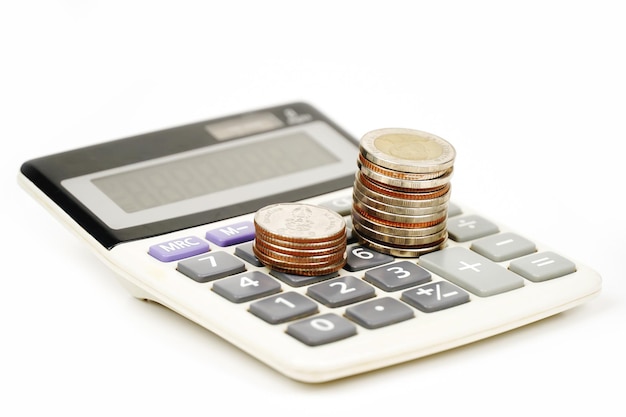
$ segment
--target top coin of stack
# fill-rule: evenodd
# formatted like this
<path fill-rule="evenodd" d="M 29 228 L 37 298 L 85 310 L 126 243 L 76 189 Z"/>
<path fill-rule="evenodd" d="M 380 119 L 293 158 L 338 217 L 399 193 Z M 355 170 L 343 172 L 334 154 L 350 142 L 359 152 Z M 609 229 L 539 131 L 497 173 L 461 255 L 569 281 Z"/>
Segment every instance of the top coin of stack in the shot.
<path fill-rule="evenodd" d="M 362 137 L 357 163 L 359 167 L 353 189 L 353 207 L 352 212 L 354 233 L 360 241 L 378 251 L 400 257 L 413 257 L 442 248 L 447 240 L 447 230 L 446 226 L 448 203 L 450 196 L 450 184 L 456 152 L 452 145 L 439 137 L 422 131 L 397 128 L 390 128 L 371 131 Z"/>
<path fill-rule="evenodd" d="M 257 211 L 254 218 L 256 236 L 253 245 L 253 251 L 261 263 L 274 270 L 286 273 L 309 276 L 325 275 L 336 272 L 344 266 L 346 261 L 346 245 L 347 239 L 346 224 L 342 216 L 332 210 L 322 207 L 308 204 L 294 203 L 281 203 L 265 207 Z"/>

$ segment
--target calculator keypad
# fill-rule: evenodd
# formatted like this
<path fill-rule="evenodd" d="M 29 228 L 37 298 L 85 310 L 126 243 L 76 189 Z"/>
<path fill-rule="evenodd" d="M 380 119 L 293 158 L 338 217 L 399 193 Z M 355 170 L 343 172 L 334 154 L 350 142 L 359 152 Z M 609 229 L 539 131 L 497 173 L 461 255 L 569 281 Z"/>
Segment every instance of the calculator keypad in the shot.
<path fill-rule="evenodd" d="M 176 270 L 201 284 L 212 281 L 211 290 L 230 302 L 237 304 L 251 303 L 245 309 L 251 314 L 273 325 L 288 323 L 284 332 L 307 345 L 316 346 L 338 341 L 357 335 L 359 327 L 373 330 L 416 318 L 420 314 L 432 314 L 471 302 L 472 296 L 492 297 L 524 287 L 525 279 L 533 283 L 553 279 L 576 271 L 576 264 L 552 252 L 538 252 L 534 243 L 514 233 L 500 231 L 496 224 L 478 215 L 464 215 L 458 206 L 451 204 L 448 228 L 451 241 L 468 243 L 421 255 L 418 260 L 398 259 L 355 243 L 348 244 L 345 271 L 322 276 L 302 276 L 264 269 L 252 250 L 254 226 L 253 222 L 240 222 L 207 231 L 205 238 L 218 247 L 234 246 L 233 255 L 224 250 L 212 250 L 204 240 L 192 236 L 161 243 L 148 248 L 150 255 L 164 262 L 179 260 Z M 346 211 L 343 198 L 326 202 L 327 206 Z M 262 270 L 248 270 L 252 265 Z M 508 267 L 501 264 L 510 260 Z"/>

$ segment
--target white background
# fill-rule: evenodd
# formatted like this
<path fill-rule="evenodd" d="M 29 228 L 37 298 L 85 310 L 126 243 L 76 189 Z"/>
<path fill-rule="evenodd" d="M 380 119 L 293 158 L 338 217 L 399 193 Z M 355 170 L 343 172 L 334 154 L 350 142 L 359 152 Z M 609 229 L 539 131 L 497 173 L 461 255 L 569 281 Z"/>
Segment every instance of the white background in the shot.
<path fill-rule="evenodd" d="M 0 415 L 213 415 L 217 413 L 295 415 L 414 415 L 474 413 L 484 415 L 617 415 L 623 411 L 623 376 L 626 371 L 624 255 L 624 161 L 626 76 L 624 10 L 619 1 L 414 1 L 256 1 L 19 1 L 0 5 L 0 134 L 2 145 L 3 234 L 1 252 L 5 267 L 0 286 Z M 428 358 L 328 384 L 308 385 L 288 380 L 208 332 L 161 307 L 133 299 L 89 251 L 15 184 L 20 163 L 33 157 L 131 135 L 296 100 L 310 101 L 356 137 L 380 127 L 407 127 L 430 131 L 452 142 L 458 152 L 452 197 L 596 269 L 604 277 L 602 295 L 579 308 L 512 332 Z"/>

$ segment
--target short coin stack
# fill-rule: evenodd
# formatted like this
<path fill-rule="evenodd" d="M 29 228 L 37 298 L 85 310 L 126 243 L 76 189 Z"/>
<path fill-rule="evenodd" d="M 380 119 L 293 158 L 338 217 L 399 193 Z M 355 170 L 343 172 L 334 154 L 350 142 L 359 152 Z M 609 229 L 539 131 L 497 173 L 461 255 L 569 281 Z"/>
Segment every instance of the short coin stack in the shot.
<path fill-rule="evenodd" d="M 424 132 L 410 129 L 391 128 L 372 131 L 363 136 L 357 163 L 359 167 L 353 189 L 353 207 L 352 212 L 354 233 L 361 242 L 380 252 L 399 257 L 413 257 L 442 248 L 447 240 L 447 230 L 446 226 L 448 203 L 450 195 L 450 181 L 456 154 L 452 145 L 437 136 Z"/>
<path fill-rule="evenodd" d="M 271 269 L 285 273 L 309 276 L 325 275 L 336 272 L 346 264 L 346 245 L 347 241 L 346 224 L 342 216 L 332 210 L 322 207 L 313 205 L 296 203 L 281 203 L 268 206 L 257 211 L 254 220 L 256 236 L 253 246 L 253 251 L 260 262 Z"/>

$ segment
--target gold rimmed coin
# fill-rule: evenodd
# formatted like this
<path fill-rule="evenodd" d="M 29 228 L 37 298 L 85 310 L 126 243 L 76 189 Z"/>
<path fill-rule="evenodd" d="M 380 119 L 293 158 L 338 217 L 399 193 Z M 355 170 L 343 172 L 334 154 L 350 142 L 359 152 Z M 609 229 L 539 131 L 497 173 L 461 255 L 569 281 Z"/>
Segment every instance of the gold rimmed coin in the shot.
<path fill-rule="evenodd" d="M 430 180 L 442 176 L 448 171 L 446 170 L 440 172 L 424 173 L 408 173 L 384 168 L 373 163 L 367 159 L 361 154 L 359 154 L 357 163 L 358 167 L 363 166 L 372 171 L 387 177 L 403 180 L 414 181 Z"/>
<path fill-rule="evenodd" d="M 379 166 L 396 171 L 415 173 L 429 173 L 445 171 L 453 165 L 456 155 L 456 151 L 452 145 L 438 136 L 418 130 L 399 128 L 387 128 L 371 131 L 364 135 L 360 143 L 360 152 L 367 159 Z"/>

